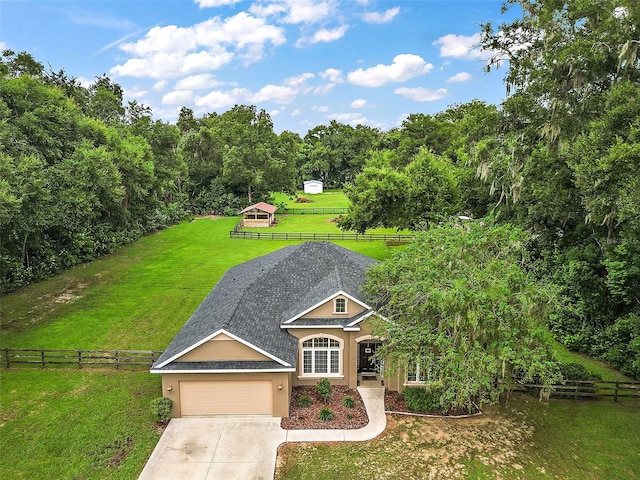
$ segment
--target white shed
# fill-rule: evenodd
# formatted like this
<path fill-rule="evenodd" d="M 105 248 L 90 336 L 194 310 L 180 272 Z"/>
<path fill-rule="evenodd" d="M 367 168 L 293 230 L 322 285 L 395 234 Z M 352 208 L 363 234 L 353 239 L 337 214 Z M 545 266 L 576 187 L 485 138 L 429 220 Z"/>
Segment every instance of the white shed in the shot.
<path fill-rule="evenodd" d="M 310 180 L 308 181 L 304 181 L 304 193 L 310 194 L 314 194 L 323 193 L 323 185 L 322 181 L 316 180 Z"/>

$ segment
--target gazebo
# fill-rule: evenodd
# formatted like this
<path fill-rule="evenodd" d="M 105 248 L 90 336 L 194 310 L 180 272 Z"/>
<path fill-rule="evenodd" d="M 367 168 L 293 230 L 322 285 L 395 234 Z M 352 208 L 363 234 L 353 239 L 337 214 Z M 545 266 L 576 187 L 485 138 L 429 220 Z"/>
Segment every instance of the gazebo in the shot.
<path fill-rule="evenodd" d="M 238 213 L 243 214 L 243 225 L 247 227 L 269 227 L 275 223 L 275 212 L 278 208 L 263 201 L 247 207 Z"/>

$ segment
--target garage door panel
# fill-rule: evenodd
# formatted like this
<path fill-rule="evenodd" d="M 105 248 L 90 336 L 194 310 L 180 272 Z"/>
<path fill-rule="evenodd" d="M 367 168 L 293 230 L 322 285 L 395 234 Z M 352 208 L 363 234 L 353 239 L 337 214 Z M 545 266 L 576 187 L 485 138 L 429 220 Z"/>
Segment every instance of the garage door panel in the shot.
<path fill-rule="evenodd" d="M 185 381 L 180 383 L 180 392 L 181 412 L 182 416 L 215 415 L 231 414 L 272 415 L 273 411 L 272 396 L 272 381 Z"/>

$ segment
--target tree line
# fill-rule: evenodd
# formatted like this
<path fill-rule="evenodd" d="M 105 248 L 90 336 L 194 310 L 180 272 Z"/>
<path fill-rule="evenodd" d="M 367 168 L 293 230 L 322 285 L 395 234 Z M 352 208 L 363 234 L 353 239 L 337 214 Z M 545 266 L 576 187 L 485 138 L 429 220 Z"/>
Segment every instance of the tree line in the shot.
<path fill-rule="evenodd" d="M 269 114 L 253 106 L 237 106 L 225 112 L 195 117 L 193 111 L 183 107 L 175 124 L 154 120 L 150 109 L 134 101 L 124 104 L 122 88 L 104 75 L 87 88 L 63 71 L 48 71 L 28 54 L 3 51 L 0 74 L 0 291 L 7 292 L 103 254 L 150 231 L 181 221 L 189 215 L 214 211 L 234 215 L 239 208 L 269 198 L 270 191 L 294 192 L 304 179 L 315 178 L 334 188 L 344 188 L 352 203 L 348 214 L 338 220 L 341 228 L 360 232 L 375 226 L 426 231 L 460 215 L 526 231 L 527 271 L 556 288 L 561 302 L 545 316 L 551 333 L 568 347 L 602 358 L 630 375 L 640 378 L 640 173 L 640 9 L 631 0 L 571 1 L 567 2 L 510 0 L 504 6 L 518 5 L 523 15 L 509 24 L 482 26 L 482 46 L 493 55 L 486 69 L 504 68 L 508 97 L 499 107 L 478 101 L 452 106 L 439 114 L 410 114 L 399 127 L 385 132 L 361 125 L 354 127 L 334 122 L 311 129 L 304 137 L 289 131 L 276 134 Z"/>

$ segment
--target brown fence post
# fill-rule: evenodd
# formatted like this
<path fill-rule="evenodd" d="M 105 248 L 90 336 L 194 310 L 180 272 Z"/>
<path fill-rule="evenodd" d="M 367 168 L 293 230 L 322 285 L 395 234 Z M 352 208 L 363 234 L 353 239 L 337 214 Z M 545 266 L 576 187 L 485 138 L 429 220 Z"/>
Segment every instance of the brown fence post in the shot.
<path fill-rule="evenodd" d="M 41 349 L 41 358 L 42 368 L 45 368 L 46 364 L 45 360 L 45 356 L 44 349 Z"/>
<path fill-rule="evenodd" d="M 9 349 L 7 348 L 8 349 L 3 349 L 5 350 L 6 368 L 10 368 L 10 364 Z"/>
<path fill-rule="evenodd" d="M 618 401 L 618 397 L 619 381 L 615 381 L 614 401 L 615 402 L 617 403 Z"/>
<path fill-rule="evenodd" d="M 81 350 L 79 350 L 77 351 L 78 357 L 78 366 L 80 370 L 82 367 L 82 355 Z"/>
<path fill-rule="evenodd" d="M 116 369 L 119 369 L 119 352 L 117 349 L 115 352 L 115 361 Z"/>

